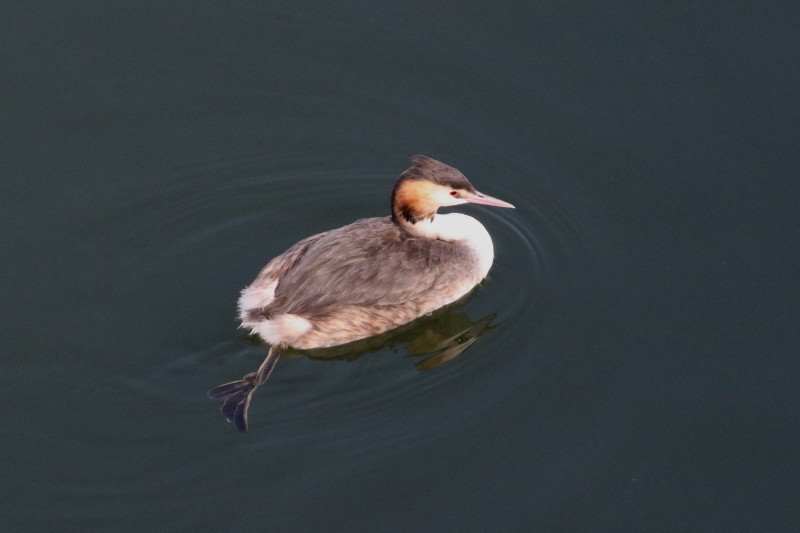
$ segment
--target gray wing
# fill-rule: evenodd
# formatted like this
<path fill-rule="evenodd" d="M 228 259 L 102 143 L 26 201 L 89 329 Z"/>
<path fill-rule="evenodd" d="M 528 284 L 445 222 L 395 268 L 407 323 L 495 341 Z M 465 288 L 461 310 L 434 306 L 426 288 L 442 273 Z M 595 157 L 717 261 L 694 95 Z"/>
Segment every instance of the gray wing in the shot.
<path fill-rule="evenodd" d="M 293 245 L 282 254 L 274 258 L 265 266 L 261 270 L 256 278 L 251 285 L 262 285 L 267 284 L 274 280 L 285 276 L 288 271 L 295 266 L 300 259 L 304 256 L 312 245 L 327 235 L 327 231 L 306 238 Z"/>
<path fill-rule="evenodd" d="M 476 261 L 471 252 L 464 246 L 437 240 L 413 237 L 398 227 L 387 217 L 360 220 L 350 225 L 323 234 L 306 248 L 305 254 L 288 269 L 276 288 L 275 301 L 268 307 L 276 311 L 291 313 L 312 313 L 347 305 L 381 305 L 396 304 L 413 300 L 447 282 L 450 277 L 442 274 L 459 275 L 461 269 L 468 269 Z"/>

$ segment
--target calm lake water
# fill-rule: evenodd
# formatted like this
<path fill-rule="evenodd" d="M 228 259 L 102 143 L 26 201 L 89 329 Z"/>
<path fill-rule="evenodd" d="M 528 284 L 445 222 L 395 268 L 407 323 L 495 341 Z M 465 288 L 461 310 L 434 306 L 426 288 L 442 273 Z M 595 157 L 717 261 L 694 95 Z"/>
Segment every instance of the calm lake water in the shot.
<path fill-rule="evenodd" d="M 23 4 L 2 9 L 0 156 L 5 317 L 2 321 L 2 518 L 5 531 L 796 531 L 800 526 L 798 267 L 800 11 L 794 2 L 425 3 L 290 2 L 85 2 Z M 235 300 L 265 262 L 301 238 L 363 217 L 386 215 L 393 181 L 418 152 L 460 168 L 479 190 L 514 203 L 518 209 L 460 208 L 483 222 L 495 239 L 496 261 L 489 278 L 467 301 L 351 353 L 286 356 L 253 401 L 246 435 L 225 422 L 206 390 L 256 369 L 267 349 L 236 328 Z M 475 325 L 479 339 L 444 362 L 429 355 L 438 342 Z"/>

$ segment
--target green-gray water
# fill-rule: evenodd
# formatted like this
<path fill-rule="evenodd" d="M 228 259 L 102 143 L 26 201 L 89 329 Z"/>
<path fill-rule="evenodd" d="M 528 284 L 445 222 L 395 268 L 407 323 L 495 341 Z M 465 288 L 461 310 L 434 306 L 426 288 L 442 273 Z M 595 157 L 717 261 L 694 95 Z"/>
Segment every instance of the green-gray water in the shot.
<path fill-rule="evenodd" d="M 3 518 L 5 531 L 786 531 L 800 528 L 798 301 L 799 8 L 792 2 L 429 3 L 287 2 L 85 2 L 23 4 L 1 8 L 0 204 L 3 226 L 2 412 Z M 415 152 L 430 155 L 462 170 L 481 191 L 513 202 L 518 209 L 460 208 L 484 222 L 495 240 L 496 261 L 490 277 L 464 305 L 433 319 L 450 328 L 496 314 L 492 328 L 464 353 L 426 372 L 418 371 L 428 327 L 357 357 L 283 359 L 251 407 L 251 430 L 243 436 L 223 420 L 206 390 L 257 368 L 266 350 L 236 329 L 235 300 L 265 262 L 302 237 L 364 217 L 386 215 L 392 182 Z"/>

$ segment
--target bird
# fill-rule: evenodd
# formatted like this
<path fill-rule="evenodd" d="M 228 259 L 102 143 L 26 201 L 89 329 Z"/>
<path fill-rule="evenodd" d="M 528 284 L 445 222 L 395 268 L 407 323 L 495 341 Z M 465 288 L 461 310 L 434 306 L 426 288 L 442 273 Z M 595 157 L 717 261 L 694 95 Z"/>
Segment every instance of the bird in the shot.
<path fill-rule="evenodd" d="M 348 225 L 313 235 L 301 240 L 267 263 L 251 284 L 242 290 L 238 303 L 238 312 L 241 325 L 270 345 L 268 353 L 257 371 L 209 390 L 209 397 L 223 400 L 222 413 L 243 432 L 248 429 L 248 411 L 253 392 L 269 378 L 282 352 L 289 348 L 304 350 L 337 346 L 384 333 L 456 301 L 463 297 L 487 276 L 494 259 L 493 243 L 487 230 L 478 220 L 462 213 L 438 214 L 438 208 L 469 203 L 513 209 L 512 204 L 477 191 L 460 170 L 429 157 L 417 154 L 411 158 L 412 166 L 400 174 L 392 190 L 390 216 L 359 219 Z"/>

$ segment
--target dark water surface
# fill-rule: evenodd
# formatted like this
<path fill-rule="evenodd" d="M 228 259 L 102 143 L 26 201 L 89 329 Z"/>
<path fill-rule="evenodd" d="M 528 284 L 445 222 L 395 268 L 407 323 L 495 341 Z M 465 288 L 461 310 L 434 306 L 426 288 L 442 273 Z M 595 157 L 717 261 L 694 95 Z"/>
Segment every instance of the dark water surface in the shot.
<path fill-rule="evenodd" d="M 800 529 L 798 262 L 800 11 L 793 2 L 441 3 L 112 2 L 27 3 L 0 10 L 0 58 L 3 68 L 0 158 L 3 257 L 2 400 L 3 530 L 11 531 L 787 531 Z M 387 212 L 390 187 L 413 153 L 425 153 L 460 168 L 480 190 L 518 205 L 515 211 L 475 207 L 459 209 L 481 219 L 495 239 L 496 261 L 490 277 L 466 303 L 408 328 L 400 339 L 337 358 L 284 358 L 251 408 L 251 431 L 242 435 L 224 421 L 205 390 L 257 368 L 266 350 L 236 328 L 235 301 L 263 264 L 303 236 Z M 438 366 L 424 362 L 430 343 L 485 317 L 495 325 L 465 352 Z"/>

